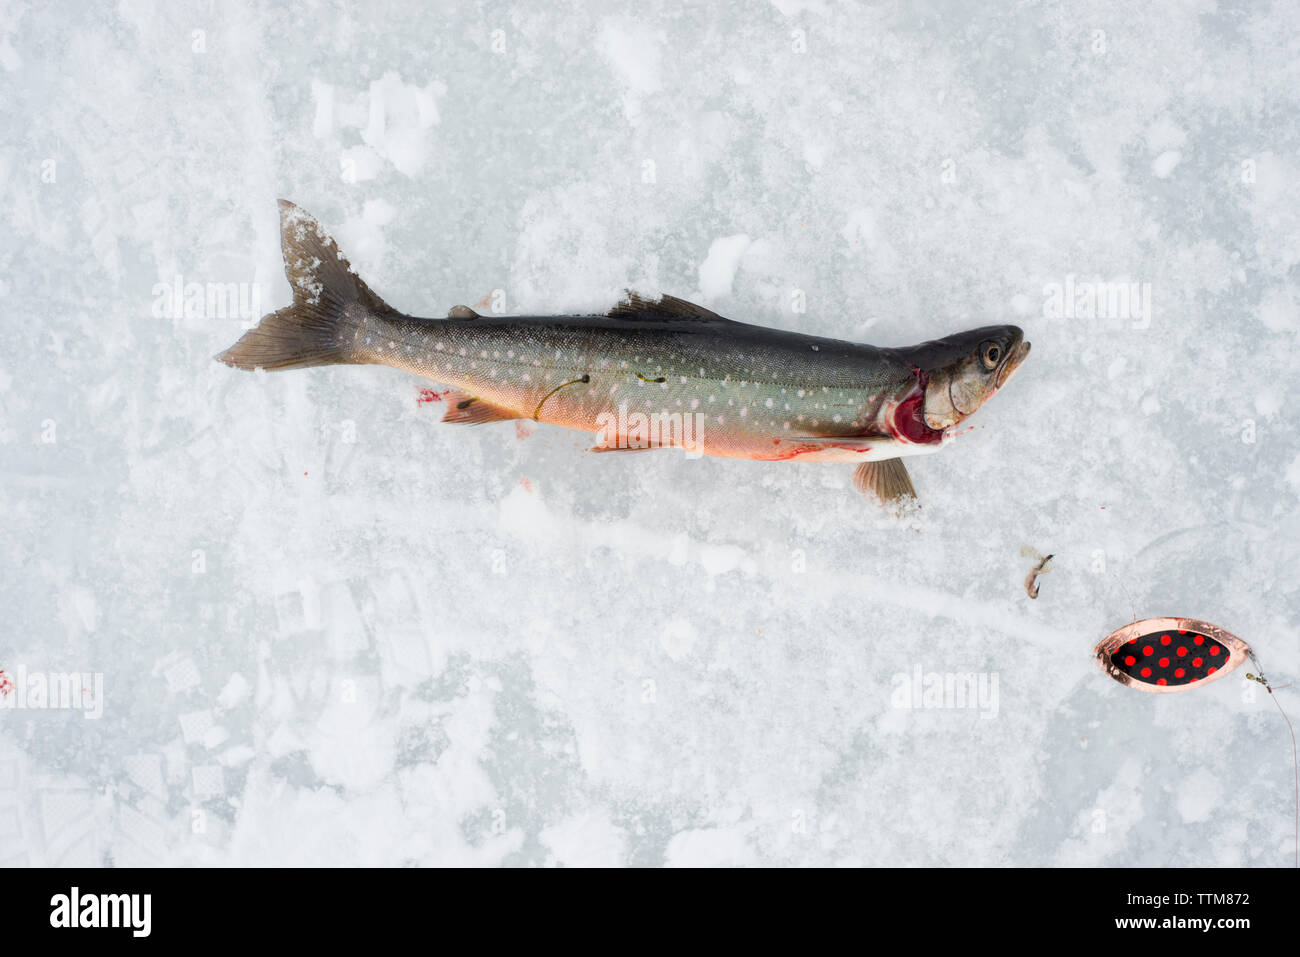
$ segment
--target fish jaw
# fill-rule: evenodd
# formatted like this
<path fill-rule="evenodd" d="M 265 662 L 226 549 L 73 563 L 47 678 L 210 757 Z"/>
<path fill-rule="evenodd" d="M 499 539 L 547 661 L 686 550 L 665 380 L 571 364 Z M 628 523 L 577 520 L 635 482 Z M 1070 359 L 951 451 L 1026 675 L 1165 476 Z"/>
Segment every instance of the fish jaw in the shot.
<path fill-rule="evenodd" d="M 1029 354 L 1030 344 L 1023 339 L 1019 329 L 1011 327 L 1015 335 L 1013 342 L 1007 343 L 1001 364 L 991 371 L 980 369 L 978 354 L 973 354 L 949 367 L 934 370 L 925 377 L 926 400 L 923 404 L 923 421 L 928 428 L 951 433 L 965 420 L 976 412 L 1004 387 Z"/>
<path fill-rule="evenodd" d="M 1030 352 L 1031 344 L 1022 340 L 1016 347 L 1005 361 L 1002 369 L 997 373 L 995 392 L 1004 387 L 1018 369 Z"/>

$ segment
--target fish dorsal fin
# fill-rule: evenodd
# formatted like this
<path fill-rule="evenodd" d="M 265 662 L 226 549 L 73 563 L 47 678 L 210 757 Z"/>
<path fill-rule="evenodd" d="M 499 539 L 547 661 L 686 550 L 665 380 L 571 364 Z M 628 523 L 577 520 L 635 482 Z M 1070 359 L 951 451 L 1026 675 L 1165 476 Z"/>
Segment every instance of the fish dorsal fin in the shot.
<path fill-rule="evenodd" d="M 606 314 L 612 318 L 642 321 L 727 321 L 723 317 L 703 307 L 673 296 L 663 295 L 657 301 L 644 298 L 634 291 L 626 290 L 626 296 Z"/>
<path fill-rule="evenodd" d="M 455 305 L 448 311 L 448 318 L 452 319 L 469 320 L 481 318 L 480 314 L 471 308 L 465 305 Z"/>
<path fill-rule="evenodd" d="M 879 461 L 870 461 L 859 464 L 855 470 L 853 478 L 855 488 L 862 493 L 876 496 L 882 504 L 892 505 L 907 497 L 916 498 L 916 493 L 904 464 L 898 457 Z"/>

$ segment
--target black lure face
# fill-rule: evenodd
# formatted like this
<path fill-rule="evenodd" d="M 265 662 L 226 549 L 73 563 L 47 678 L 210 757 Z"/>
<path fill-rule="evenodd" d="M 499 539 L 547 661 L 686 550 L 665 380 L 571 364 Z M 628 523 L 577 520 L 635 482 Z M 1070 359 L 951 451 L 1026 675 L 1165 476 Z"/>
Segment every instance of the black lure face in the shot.
<path fill-rule="evenodd" d="M 1244 641 L 1212 624 L 1194 619 L 1156 618 L 1135 622 L 1111 634 L 1096 647 L 1098 663 L 1114 679 L 1137 690 L 1161 693 L 1181 691 L 1208 683 L 1226 674 L 1248 658 L 1249 648 Z"/>

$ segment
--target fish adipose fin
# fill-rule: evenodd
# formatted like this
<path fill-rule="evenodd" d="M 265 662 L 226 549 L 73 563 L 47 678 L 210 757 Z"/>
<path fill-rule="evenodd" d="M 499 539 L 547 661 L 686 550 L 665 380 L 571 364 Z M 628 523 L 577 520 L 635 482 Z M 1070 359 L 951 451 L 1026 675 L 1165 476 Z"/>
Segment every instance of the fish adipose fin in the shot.
<path fill-rule="evenodd" d="M 882 504 L 891 504 L 910 496 L 915 499 L 917 495 L 905 466 L 899 457 L 886 460 L 860 463 L 856 468 L 853 479 L 855 488 L 860 492 L 872 494 L 879 499 Z"/>
<path fill-rule="evenodd" d="M 610 310 L 607 315 L 612 318 L 641 321 L 658 321 L 662 322 L 690 320 L 705 321 L 730 321 L 705 308 L 673 296 L 665 295 L 656 300 L 649 300 L 630 290 L 626 290 L 625 298 Z"/>
<path fill-rule="evenodd" d="M 471 320 L 481 318 L 479 314 L 469 306 L 463 305 L 455 305 L 448 311 L 448 318 L 462 320 Z"/>
<path fill-rule="evenodd" d="M 524 418 L 522 414 L 513 410 L 492 404 L 462 391 L 454 391 L 445 396 L 449 406 L 441 421 L 454 424 L 478 424 Z"/>
<path fill-rule="evenodd" d="M 335 243 L 312 216 L 287 200 L 280 200 L 282 250 L 286 275 L 292 288 L 294 304 L 263 317 L 259 325 L 245 333 L 237 343 L 215 357 L 236 368 L 276 370 L 335 364 L 358 364 L 372 361 L 366 351 L 358 347 L 361 331 L 373 317 L 399 316 L 358 277 Z"/>

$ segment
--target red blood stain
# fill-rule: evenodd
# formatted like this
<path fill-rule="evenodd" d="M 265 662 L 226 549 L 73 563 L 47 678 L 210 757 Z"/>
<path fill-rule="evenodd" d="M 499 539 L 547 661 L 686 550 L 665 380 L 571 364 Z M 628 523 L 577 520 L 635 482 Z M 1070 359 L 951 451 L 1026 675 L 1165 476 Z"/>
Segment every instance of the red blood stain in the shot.
<path fill-rule="evenodd" d="M 432 389 L 425 388 L 420 390 L 417 400 L 418 405 L 429 403 L 442 401 L 450 392 L 450 390 L 438 392 Z"/>
<path fill-rule="evenodd" d="M 526 491 L 531 493 L 533 489 L 532 488 L 531 480 L 526 477 L 520 480 L 520 484 Z"/>
<path fill-rule="evenodd" d="M 7 695 L 12 691 L 14 684 L 11 678 L 2 670 L 0 670 L 0 695 Z"/>
<path fill-rule="evenodd" d="M 517 421 L 515 424 L 516 438 L 519 440 L 524 440 L 530 437 L 533 433 L 531 426 L 522 421 Z"/>
<path fill-rule="evenodd" d="M 861 446 L 853 444 L 850 437 L 845 437 L 850 440 L 843 443 L 805 444 L 789 441 L 786 448 L 779 454 L 774 457 L 769 461 L 787 461 L 797 458 L 801 455 L 829 450 L 845 450 L 857 452 L 862 452 Z M 776 441 L 780 444 L 780 440 Z"/>
<path fill-rule="evenodd" d="M 925 423 L 923 415 L 924 411 L 925 387 L 929 376 L 919 370 L 914 369 L 920 388 L 898 405 L 893 414 L 891 425 L 897 437 L 914 444 L 936 444 L 942 442 L 943 432 L 932 429 Z"/>

